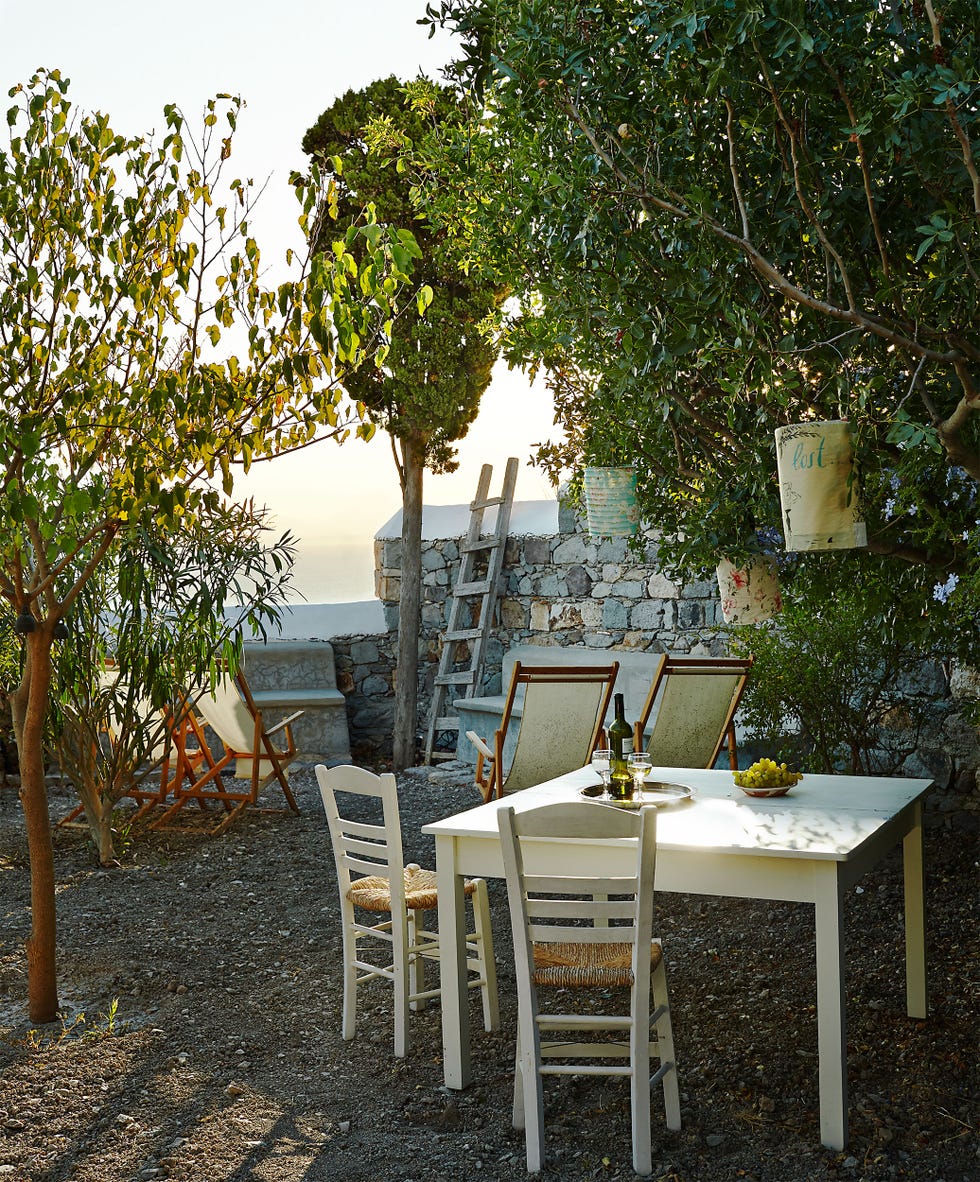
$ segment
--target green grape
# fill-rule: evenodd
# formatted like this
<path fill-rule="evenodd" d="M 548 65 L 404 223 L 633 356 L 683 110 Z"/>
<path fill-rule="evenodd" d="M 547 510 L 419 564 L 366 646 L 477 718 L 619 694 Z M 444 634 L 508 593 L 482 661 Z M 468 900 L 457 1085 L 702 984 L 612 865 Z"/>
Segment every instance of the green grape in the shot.
<path fill-rule="evenodd" d="M 802 778 L 802 773 L 789 770 L 785 763 L 777 764 L 774 760 L 764 757 L 753 764 L 750 768 L 734 772 L 733 778 L 736 785 L 751 790 L 762 790 L 789 787 L 799 782 Z"/>

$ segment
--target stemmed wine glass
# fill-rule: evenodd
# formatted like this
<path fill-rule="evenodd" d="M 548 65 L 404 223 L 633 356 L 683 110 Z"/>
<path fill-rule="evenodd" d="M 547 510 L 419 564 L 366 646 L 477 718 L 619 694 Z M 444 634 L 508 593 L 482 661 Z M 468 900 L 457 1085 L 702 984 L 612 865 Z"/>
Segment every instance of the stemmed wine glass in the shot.
<path fill-rule="evenodd" d="M 610 796 L 609 788 L 610 784 L 610 770 L 612 754 L 611 749 L 600 748 L 594 750 L 591 757 L 591 766 L 601 778 L 603 789 L 602 798 L 607 800 Z"/>
<path fill-rule="evenodd" d="M 651 769 L 652 763 L 650 755 L 646 751 L 632 752 L 628 758 L 628 767 L 633 783 L 633 793 L 635 798 L 639 798 L 643 790 L 647 775 Z"/>

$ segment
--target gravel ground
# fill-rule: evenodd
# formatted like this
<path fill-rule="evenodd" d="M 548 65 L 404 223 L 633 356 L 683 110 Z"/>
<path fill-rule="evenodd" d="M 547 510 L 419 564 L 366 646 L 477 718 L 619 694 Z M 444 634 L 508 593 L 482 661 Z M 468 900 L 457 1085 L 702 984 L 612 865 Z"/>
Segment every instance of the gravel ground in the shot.
<path fill-rule="evenodd" d="M 525 1179 L 523 1135 L 510 1128 L 514 980 L 502 883 L 491 883 L 503 1029 L 485 1034 L 474 994 L 474 1084 L 461 1094 L 443 1088 L 438 1006 L 412 1016 L 413 1051 L 401 1062 L 392 1057 L 390 995 L 380 982 L 364 988 L 359 1035 L 347 1044 L 340 1037 L 341 970 L 335 877 L 313 773 L 303 768 L 293 776 L 301 816 L 251 813 L 218 838 L 169 831 L 128 833 L 118 869 L 99 869 L 81 832 L 56 830 L 62 1022 L 32 1032 L 25 1018 L 24 939 L 29 931 L 29 880 L 20 809 L 13 788 L 0 789 L 0 1176 L 24 1182 L 117 1182 L 155 1178 L 279 1182 L 445 1182 Z M 904 1015 L 901 865 L 897 853 L 846 900 L 851 1143 L 842 1154 L 819 1147 L 812 912 L 810 907 L 661 893 L 658 924 L 666 946 L 683 1105 L 683 1130 L 668 1134 L 656 1103 L 653 1122 L 655 1176 L 665 1182 L 809 1182 L 814 1179 L 978 1180 L 978 867 L 975 841 L 935 830 L 927 834 L 931 1017 L 917 1022 Z M 557 1079 L 546 1086 L 547 1179 L 632 1179 L 626 1084 Z M 407 771 L 400 779 L 406 857 L 433 866 L 433 851 L 418 827 L 478 801 L 458 768 Z M 51 809 L 59 817 L 73 805 L 68 789 L 54 788 Z"/>

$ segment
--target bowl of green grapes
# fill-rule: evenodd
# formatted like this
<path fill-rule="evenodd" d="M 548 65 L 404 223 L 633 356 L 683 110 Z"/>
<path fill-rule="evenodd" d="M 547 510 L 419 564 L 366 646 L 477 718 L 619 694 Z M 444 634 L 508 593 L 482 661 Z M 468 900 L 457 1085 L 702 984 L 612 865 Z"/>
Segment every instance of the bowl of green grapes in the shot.
<path fill-rule="evenodd" d="M 790 770 L 785 763 L 778 764 L 770 759 L 764 758 L 755 762 L 749 768 L 733 772 L 734 783 L 748 796 L 761 798 L 782 796 L 788 793 L 791 788 L 803 778 L 802 773 Z"/>

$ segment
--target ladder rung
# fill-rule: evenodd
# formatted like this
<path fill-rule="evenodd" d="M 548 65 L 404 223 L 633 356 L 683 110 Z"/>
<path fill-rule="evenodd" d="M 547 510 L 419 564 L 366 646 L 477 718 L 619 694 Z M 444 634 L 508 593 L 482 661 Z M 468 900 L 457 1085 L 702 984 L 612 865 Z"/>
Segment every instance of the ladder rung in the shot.
<path fill-rule="evenodd" d="M 455 642 L 479 638 L 482 634 L 482 628 L 472 628 L 462 630 L 448 631 L 443 634 L 443 638 L 445 642 Z"/>
<path fill-rule="evenodd" d="M 475 671 L 471 669 L 470 670 L 438 675 L 434 679 L 434 685 L 460 685 L 473 684 L 475 679 Z"/>
<path fill-rule="evenodd" d="M 491 583 L 487 580 L 457 585 L 454 590 L 455 597 L 482 595 L 487 594 L 491 588 Z"/>
<path fill-rule="evenodd" d="M 505 502 L 505 498 L 501 496 L 487 498 L 481 501 L 473 501 L 470 506 L 471 511 L 477 511 L 491 507 L 503 505 Z"/>
<path fill-rule="evenodd" d="M 436 717 L 434 731 L 453 730 L 459 731 L 460 723 L 458 717 Z"/>
<path fill-rule="evenodd" d="M 461 553 L 469 553 L 498 546 L 501 540 L 499 537 L 491 536 L 462 544 L 459 548 Z"/>

